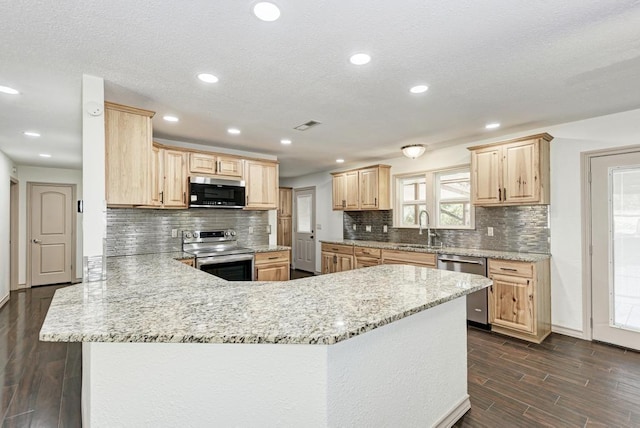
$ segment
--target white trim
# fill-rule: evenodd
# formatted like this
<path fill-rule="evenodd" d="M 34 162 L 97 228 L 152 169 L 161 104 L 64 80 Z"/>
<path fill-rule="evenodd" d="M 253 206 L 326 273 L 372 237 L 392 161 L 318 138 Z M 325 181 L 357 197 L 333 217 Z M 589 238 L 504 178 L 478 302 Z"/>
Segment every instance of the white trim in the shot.
<path fill-rule="evenodd" d="M 445 415 L 434 424 L 434 427 L 444 427 L 449 428 L 453 426 L 467 411 L 471 409 L 471 405 L 469 395 L 466 395 L 459 403 L 452 408 L 450 412 Z"/>
<path fill-rule="evenodd" d="M 556 325 L 552 325 L 552 332 L 555 333 L 561 334 L 567 336 L 574 337 L 580 339 L 587 340 L 591 340 L 585 338 L 585 335 L 583 331 L 569 328 Z"/>
<path fill-rule="evenodd" d="M 1 300 L 0 301 L 0 308 L 2 308 L 10 299 L 10 293 L 9 293 Z"/>

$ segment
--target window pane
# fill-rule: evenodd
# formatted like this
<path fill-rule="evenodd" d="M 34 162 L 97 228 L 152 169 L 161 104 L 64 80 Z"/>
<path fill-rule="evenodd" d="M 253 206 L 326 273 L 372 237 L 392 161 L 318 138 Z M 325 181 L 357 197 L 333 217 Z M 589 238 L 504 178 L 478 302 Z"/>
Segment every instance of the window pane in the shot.
<path fill-rule="evenodd" d="M 414 184 L 405 184 L 403 187 L 403 201 L 414 201 L 415 199 L 415 188 Z"/>
<path fill-rule="evenodd" d="M 312 213 L 312 195 L 298 195 L 296 199 L 297 215 L 297 231 L 303 233 L 311 233 L 312 227 L 311 223 Z"/>
<path fill-rule="evenodd" d="M 440 196 L 440 200 L 453 199 L 469 199 L 470 195 L 470 181 L 444 182 L 441 181 L 441 186 L 440 184 L 441 191 Z"/>
<path fill-rule="evenodd" d="M 416 224 L 416 206 L 414 205 L 406 205 L 404 206 L 403 207 L 403 219 L 402 221 L 403 225 L 412 225 Z"/>
<path fill-rule="evenodd" d="M 426 184 L 423 179 L 422 181 L 424 182 L 418 184 L 418 199 L 423 201 L 426 200 Z"/>
<path fill-rule="evenodd" d="M 470 226 L 470 218 L 469 213 L 470 207 L 470 203 L 440 203 L 440 209 L 439 226 Z"/>

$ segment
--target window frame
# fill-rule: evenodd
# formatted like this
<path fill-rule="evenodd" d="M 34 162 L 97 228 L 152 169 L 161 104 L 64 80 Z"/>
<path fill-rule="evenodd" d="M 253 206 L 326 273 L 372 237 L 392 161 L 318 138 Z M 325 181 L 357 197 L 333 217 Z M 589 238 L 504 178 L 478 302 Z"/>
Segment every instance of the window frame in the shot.
<path fill-rule="evenodd" d="M 443 175 L 459 172 L 469 172 L 471 181 L 471 176 L 470 172 L 471 168 L 470 164 L 464 164 L 439 169 L 427 170 L 397 174 L 393 175 L 393 206 L 394 210 L 393 217 L 393 225 L 395 228 L 412 229 L 419 229 L 419 224 L 409 225 L 403 224 L 403 208 L 406 204 L 403 199 L 403 180 L 421 177 L 425 177 L 426 189 L 426 199 L 424 203 L 430 215 L 431 229 L 448 229 L 471 230 L 475 230 L 475 210 L 471 200 L 471 194 L 468 200 L 457 199 L 450 201 L 455 203 L 456 201 L 469 203 L 469 226 L 464 226 L 440 225 L 440 206 L 439 177 Z M 424 205 L 421 202 L 415 205 Z"/>

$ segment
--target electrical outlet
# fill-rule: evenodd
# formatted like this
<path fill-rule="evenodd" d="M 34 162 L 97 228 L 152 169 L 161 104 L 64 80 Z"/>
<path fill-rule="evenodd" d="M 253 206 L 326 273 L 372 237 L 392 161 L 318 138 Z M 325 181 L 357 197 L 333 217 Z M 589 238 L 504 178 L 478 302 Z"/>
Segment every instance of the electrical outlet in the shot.
<path fill-rule="evenodd" d="M 254 230 L 252 226 L 249 226 L 248 231 L 249 234 L 253 234 Z"/>
<path fill-rule="evenodd" d="M 383 225 L 383 233 L 387 233 L 388 231 L 388 227 L 387 225 Z"/>
<path fill-rule="evenodd" d="M 355 232 L 357 230 L 357 226 L 358 225 L 354 224 L 353 223 L 352 228 Z"/>
<path fill-rule="evenodd" d="M 171 236 L 172 238 L 176 238 L 177 236 L 177 229 L 172 229 L 171 232 Z"/>
<path fill-rule="evenodd" d="M 487 230 L 487 235 L 491 237 L 494 236 L 494 228 L 492 227 L 488 227 Z"/>
<path fill-rule="evenodd" d="M 372 230 L 370 225 L 367 225 L 365 228 L 366 232 L 371 232 L 371 230 Z"/>

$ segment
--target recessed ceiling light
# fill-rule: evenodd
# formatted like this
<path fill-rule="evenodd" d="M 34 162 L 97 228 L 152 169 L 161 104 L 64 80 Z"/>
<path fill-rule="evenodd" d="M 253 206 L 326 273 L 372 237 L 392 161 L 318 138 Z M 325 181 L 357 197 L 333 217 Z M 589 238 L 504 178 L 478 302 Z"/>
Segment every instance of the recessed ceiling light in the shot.
<path fill-rule="evenodd" d="M 13 95 L 17 95 L 20 93 L 17 90 L 10 87 L 4 86 L 0 86 L 0 92 L 7 94 Z"/>
<path fill-rule="evenodd" d="M 419 94 L 424 93 L 430 88 L 426 85 L 418 85 L 411 88 L 410 87 L 410 92 L 414 94 Z"/>
<path fill-rule="evenodd" d="M 174 116 L 168 115 L 163 116 L 163 118 L 165 121 L 172 122 L 178 122 L 179 120 L 179 118 Z"/>
<path fill-rule="evenodd" d="M 500 123 L 494 122 L 496 123 L 490 123 L 485 126 L 486 129 L 495 129 L 500 127 Z"/>
<path fill-rule="evenodd" d="M 25 136 L 34 137 L 40 137 L 41 135 L 40 133 L 32 131 L 25 131 L 24 134 Z"/>
<path fill-rule="evenodd" d="M 281 144 L 285 145 L 289 145 L 293 143 L 292 142 L 290 139 L 282 139 L 281 142 Z"/>
<path fill-rule="evenodd" d="M 204 82 L 209 83 L 214 83 L 218 82 L 219 79 L 215 75 L 207 73 L 202 73 L 197 75 L 198 79 Z"/>
<path fill-rule="evenodd" d="M 371 59 L 370 55 L 363 53 L 359 53 L 352 55 L 350 58 L 350 62 L 355 65 L 363 65 L 368 64 L 371 60 Z"/>
<path fill-rule="evenodd" d="M 40 157 L 46 158 L 50 158 L 53 156 L 50 154 L 40 153 L 42 154 L 39 154 Z"/>
<path fill-rule="evenodd" d="M 235 128 L 230 128 L 226 131 L 230 134 L 237 135 L 241 133 L 241 131 L 239 129 Z"/>
<path fill-rule="evenodd" d="M 277 20 L 280 16 L 280 11 L 278 7 L 274 4 L 269 2 L 259 2 L 254 6 L 253 11 L 256 16 L 260 19 L 264 21 L 271 22 Z"/>
<path fill-rule="evenodd" d="M 340 163 L 344 163 L 345 161 L 344 159 L 340 158 L 335 160 L 337 161 L 335 162 Z"/>

